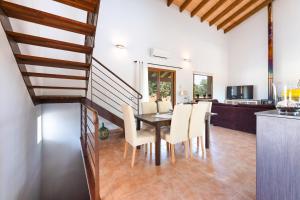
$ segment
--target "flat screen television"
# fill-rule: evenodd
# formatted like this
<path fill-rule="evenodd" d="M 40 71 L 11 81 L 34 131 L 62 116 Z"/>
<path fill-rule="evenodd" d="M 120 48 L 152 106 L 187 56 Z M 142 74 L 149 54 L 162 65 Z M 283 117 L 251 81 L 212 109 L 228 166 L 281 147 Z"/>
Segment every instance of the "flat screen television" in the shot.
<path fill-rule="evenodd" d="M 253 99 L 253 94 L 254 86 L 252 85 L 245 85 L 241 86 L 228 86 L 226 90 L 226 98 L 230 100 L 233 99 Z"/>

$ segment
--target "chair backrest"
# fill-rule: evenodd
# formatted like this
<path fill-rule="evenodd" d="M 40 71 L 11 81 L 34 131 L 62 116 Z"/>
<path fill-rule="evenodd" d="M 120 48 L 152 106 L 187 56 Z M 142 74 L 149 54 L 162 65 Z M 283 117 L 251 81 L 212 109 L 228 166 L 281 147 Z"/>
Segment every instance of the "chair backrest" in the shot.
<path fill-rule="evenodd" d="M 156 102 L 142 102 L 141 105 L 142 109 L 142 113 L 145 114 L 150 114 L 157 113 L 157 106 Z"/>
<path fill-rule="evenodd" d="M 204 106 L 207 108 L 207 112 L 211 112 L 212 106 L 212 102 L 205 101 L 201 101 L 197 103 Z"/>
<path fill-rule="evenodd" d="M 137 136 L 137 134 L 135 122 L 134 113 L 132 107 L 126 104 L 122 105 L 123 116 L 125 129 L 125 140 L 132 145 L 133 145 L 134 142 Z"/>
<path fill-rule="evenodd" d="M 158 104 L 158 109 L 159 113 L 163 113 L 168 112 L 173 108 L 172 106 L 172 102 L 170 101 L 159 101 Z"/>
<path fill-rule="evenodd" d="M 201 136 L 205 136 L 205 118 L 209 108 L 209 104 L 205 103 L 202 103 L 194 104 L 192 110 L 190 122 L 189 129 L 189 138 L 197 137 Z"/>
<path fill-rule="evenodd" d="M 170 138 L 171 141 L 170 142 L 174 144 L 184 141 L 188 140 L 188 131 L 190 118 L 192 107 L 191 105 L 176 105 L 174 109 L 171 123 Z"/>

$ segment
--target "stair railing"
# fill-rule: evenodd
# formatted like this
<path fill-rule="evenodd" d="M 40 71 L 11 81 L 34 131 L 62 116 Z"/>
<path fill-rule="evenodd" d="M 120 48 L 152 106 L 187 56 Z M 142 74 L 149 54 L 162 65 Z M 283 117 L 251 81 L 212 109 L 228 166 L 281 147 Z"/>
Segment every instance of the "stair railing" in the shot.
<path fill-rule="evenodd" d="M 90 200 L 100 200 L 100 176 L 99 169 L 100 171 L 99 154 L 99 144 L 98 133 L 99 125 L 98 112 L 92 108 L 82 103 L 81 104 L 81 142 L 84 159 L 85 168 L 87 177 L 90 195 Z"/>
<path fill-rule="evenodd" d="M 121 108 L 122 104 L 126 104 L 131 106 L 135 112 L 135 114 L 140 114 L 140 101 L 143 96 L 135 89 L 125 81 L 95 58 L 93 56 L 93 60 L 91 70 L 91 80 L 90 84 L 91 90 L 91 101 L 102 105 L 110 111 L 118 116 L 122 116 L 122 112 Z"/>

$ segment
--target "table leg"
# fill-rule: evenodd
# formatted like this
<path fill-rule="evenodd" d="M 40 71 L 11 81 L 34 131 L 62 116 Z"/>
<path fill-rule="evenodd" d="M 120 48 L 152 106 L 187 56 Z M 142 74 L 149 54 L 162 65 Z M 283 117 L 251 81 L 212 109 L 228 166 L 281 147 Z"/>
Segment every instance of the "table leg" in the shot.
<path fill-rule="evenodd" d="M 161 150 L 161 140 L 160 129 L 160 125 L 156 125 L 156 136 L 155 151 L 155 160 L 156 166 L 160 166 L 160 162 Z"/>
<path fill-rule="evenodd" d="M 137 118 L 136 130 L 140 130 L 141 128 L 141 121 L 138 119 Z M 142 146 L 137 146 L 137 149 L 140 149 L 141 147 Z"/>
<path fill-rule="evenodd" d="M 211 120 L 207 119 L 205 121 L 205 148 L 208 149 L 209 149 L 210 143 L 210 121 Z"/>
<path fill-rule="evenodd" d="M 137 121 L 137 125 L 136 130 L 140 130 L 141 128 L 141 122 L 138 118 Z"/>

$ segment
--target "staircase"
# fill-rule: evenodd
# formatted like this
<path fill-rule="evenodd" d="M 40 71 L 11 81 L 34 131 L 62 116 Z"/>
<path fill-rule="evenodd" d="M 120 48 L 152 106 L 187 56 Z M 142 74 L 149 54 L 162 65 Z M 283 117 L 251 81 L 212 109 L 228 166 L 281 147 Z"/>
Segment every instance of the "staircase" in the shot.
<path fill-rule="evenodd" d="M 98 60 L 93 57 L 93 52 L 100 0 L 53 0 L 55 1 L 87 12 L 87 16 L 86 23 L 81 22 L 35 9 L 27 7 L 6 1 L 0 0 L 0 20 L 7 37 L 19 69 L 34 105 L 46 103 L 70 103 L 77 102 L 81 103 L 81 133 L 82 155 L 85 167 L 91 200 L 100 200 L 99 151 L 98 129 L 99 127 L 98 115 L 123 129 L 124 125 L 121 108 L 122 104 L 129 104 L 138 115 L 140 102 L 143 96 L 125 81 Z M 17 32 L 13 30 L 10 18 L 14 18 L 20 20 L 59 29 L 79 34 L 84 36 L 85 40 L 84 44 L 73 43 Z M 74 53 L 85 54 L 85 62 L 66 60 L 23 54 L 20 49 L 20 44 L 62 50 Z M 68 91 L 84 91 L 85 95 L 36 95 L 36 90 L 41 90 Z M 65 69 L 74 71 L 73 75 L 68 75 L 64 73 L 44 73 L 32 71 L 28 71 L 28 65 L 33 66 L 39 69 Z M 55 79 L 54 85 L 31 84 L 35 78 L 50 79 Z M 84 81 L 84 87 L 66 85 L 65 82 L 60 82 L 57 80 L 63 80 Z M 63 83 L 61 86 L 56 83 Z"/>
<path fill-rule="evenodd" d="M 20 71 L 32 100 L 34 104 L 64 102 L 79 102 L 84 96 L 80 95 L 71 95 L 67 96 L 61 95 L 40 95 L 36 95 L 36 89 L 51 90 L 66 90 L 85 91 L 85 96 L 87 91 L 95 38 L 97 19 L 100 1 L 98 0 L 54 0 L 60 3 L 79 9 L 87 13 L 86 23 L 81 22 L 71 19 L 49 13 L 20 5 L 6 1 L 0 0 L 0 20 L 9 42 Z M 9 18 L 17 19 L 23 21 L 76 33 L 85 36 L 85 44 L 78 44 L 62 41 L 16 32 L 13 29 Z M 35 55 L 26 55 L 21 52 L 19 44 L 23 44 L 62 50 L 84 54 L 85 56 L 85 62 L 78 62 L 44 57 L 40 57 Z M 85 87 L 78 87 L 46 85 L 32 85 L 32 78 L 65 79 L 79 81 L 85 81 Z M 48 68 L 79 70 L 84 72 L 85 76 L 78 76 L 61 74 L 28 72 L 26 65 L 30 65 L 35 66 L 40 69 L 47 67 Z"/>

